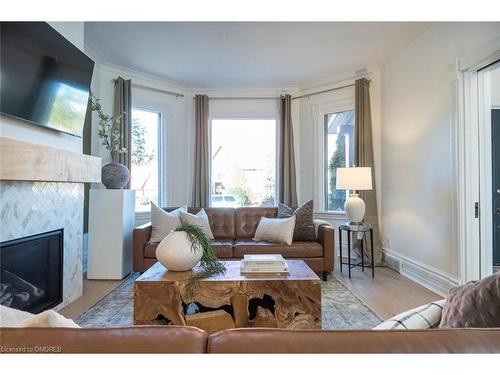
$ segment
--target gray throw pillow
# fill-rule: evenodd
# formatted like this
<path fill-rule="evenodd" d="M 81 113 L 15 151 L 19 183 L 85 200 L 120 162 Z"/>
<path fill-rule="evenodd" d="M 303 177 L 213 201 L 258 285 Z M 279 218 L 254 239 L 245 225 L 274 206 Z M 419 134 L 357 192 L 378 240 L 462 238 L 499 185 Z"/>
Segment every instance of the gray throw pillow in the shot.
<path fill-rule="evenodd" d="M 278 218 L 288 218 L 292 216 L 296 216 L 295 226 L 293 240 L 296 241 L 316 241 L 315 228 L 313 222 L 313 200 L 310 200 L 299 207 L 295 209 L 293 209 L 281 203 L 278 206 Z"/>
<path fill-rule="evenodd" d="M 442 328 L 485 328 L 500 327 L 500 274 L 498 272 L 479 281 L 473 282 L 451 289 L 447 298 L 446 303 L 443 309 L 441 321 L 439 327 Z"/>

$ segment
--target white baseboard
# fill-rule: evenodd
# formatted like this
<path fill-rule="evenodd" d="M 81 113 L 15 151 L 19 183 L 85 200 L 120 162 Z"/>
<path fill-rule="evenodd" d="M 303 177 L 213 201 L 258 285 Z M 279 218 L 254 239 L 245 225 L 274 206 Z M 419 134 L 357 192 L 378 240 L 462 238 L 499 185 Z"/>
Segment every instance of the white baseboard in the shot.
<path fill-rule="evenodd" d="M 450 288 L 454 287 L 459 285 L 459 280 L 455 277 L 403 255 L 389 249 L 383 248 L 383 258 L 388 266 L 394 269 L 404 276 L 441 296 L 446 297 Z"/>

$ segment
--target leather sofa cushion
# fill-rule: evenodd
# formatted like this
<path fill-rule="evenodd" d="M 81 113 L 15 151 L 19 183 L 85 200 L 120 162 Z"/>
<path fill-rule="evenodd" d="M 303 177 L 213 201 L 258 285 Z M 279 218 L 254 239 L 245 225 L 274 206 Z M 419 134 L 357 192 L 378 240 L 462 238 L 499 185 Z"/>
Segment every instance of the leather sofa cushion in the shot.
<path fill-rule="evenodd" d="M 215 240 L 211 242 L 218 258 L 231 258 L 233 255 L 233 240 Z M 159 243 L 157 242 L 147 242 L 144 247 L 144 258 L 156 258 L 155 252 L 157 247 Z"/>
<path fill-rule="evenodd" d="M 386 330 L 382 331 L 370 330 L 302 330 L 251 328 L 241 328 L 221 331 L 210 335 L 207 348 L 210 353 L 352 353 L 495 353 L 500 351 L 500 329 L 483 330 L 479 329 L 425 330 Z"/>
<path fill-rule="evenodd" d="M 211 242 L 212 246 L 215 251 L 218 258 L 232 258 L 233 256 L 233 240 L 215 240 Z"/>
<path fill-rule="evenodd" d="M 205 211 L 209 219 L 209 224 L 215 239 L 231 239 L 231 240 L 235 238 L 235 227 L 234 208 L 204 208 Z"/>
<path fill-rule="evenodd" d="M 290 246 L 284 245 L 284 251 L 283 255 L 286 259 L 286 257 L 294 257 L 289 255 L 289 253 L 293 254 L 297 254 L 296 257 L 304 258 L 313 257 L 323 257 L 323 246 L 319 243 L 315 241 L 295 241 Z"/>
<path fill-rule="evenodd" d="M 323 248 L 321 244 L 317 242 L 295 242 L 290 245 L 274 243 L 270 243 L 266 241 L 256 241 L 250 239 L 246 240 L 235 240 L 233 251 L 234 257 L 241 258 L 246 254 L 280 254 L 287 258 L 311 258 L 323 256 Z"/>
<path fill-rule="evenodd" d="M 275 218 L 277 215 L 277 207 L 244 207 L 235 209 L 235 231 L 236 239 L 253 238 L 255 234 L 258 225 L 260 221 L 261 217 Z"/>
<path fill-rule="evenodd" d="M 3 350 L 29 347 L 33 349 L 37 347 L 41 348 L 52 347 L 59 349 L 61 353 L 206 353 L 206 347 L 207 333 L 198 328 L 187 326 L 145 326 L 141 327 L 113 328 L 8 328 L 0 329 L 0 339 Z"/>

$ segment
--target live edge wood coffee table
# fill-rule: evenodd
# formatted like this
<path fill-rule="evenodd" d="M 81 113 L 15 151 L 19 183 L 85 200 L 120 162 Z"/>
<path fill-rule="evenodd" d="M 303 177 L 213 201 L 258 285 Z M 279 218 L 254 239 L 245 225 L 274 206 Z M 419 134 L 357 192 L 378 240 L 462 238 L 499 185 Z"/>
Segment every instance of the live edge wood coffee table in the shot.
<path fill-rule="evenodd" d="M 134 325 L 164 324 L 196 326 L 209 332 L 236 327 L 273 327 L 293 329 L 321 329 L 321 299 L 320 278 L 301 260 L 288 260 L 289 275 L 268 274 L 264 275 L 240 275 L 240 261 L 226 261 L 226 273 L 198 281 L 194 294 L 190 297 L 186 287 L 186 280 L 193 272 L 169 272 L 158 261 L 137 279 L 134 286 Z"/>

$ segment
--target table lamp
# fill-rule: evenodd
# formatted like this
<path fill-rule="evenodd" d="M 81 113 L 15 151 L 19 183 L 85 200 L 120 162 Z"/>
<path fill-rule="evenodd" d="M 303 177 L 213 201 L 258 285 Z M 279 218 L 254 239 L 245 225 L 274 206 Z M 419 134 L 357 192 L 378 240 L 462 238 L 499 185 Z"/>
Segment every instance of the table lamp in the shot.
<path fill-rule="evenodd" d="M 372 190 L 372 176 L 370 167 L 349 167 L 347 168 L 337 168 L 336 185 L 336 190 L 354 190 L 345 203 L 345 210 L 350 224 L 359 224 L 363 222 L 365 211 L 365 204 L 355 191 L 362 190 Z"/>

